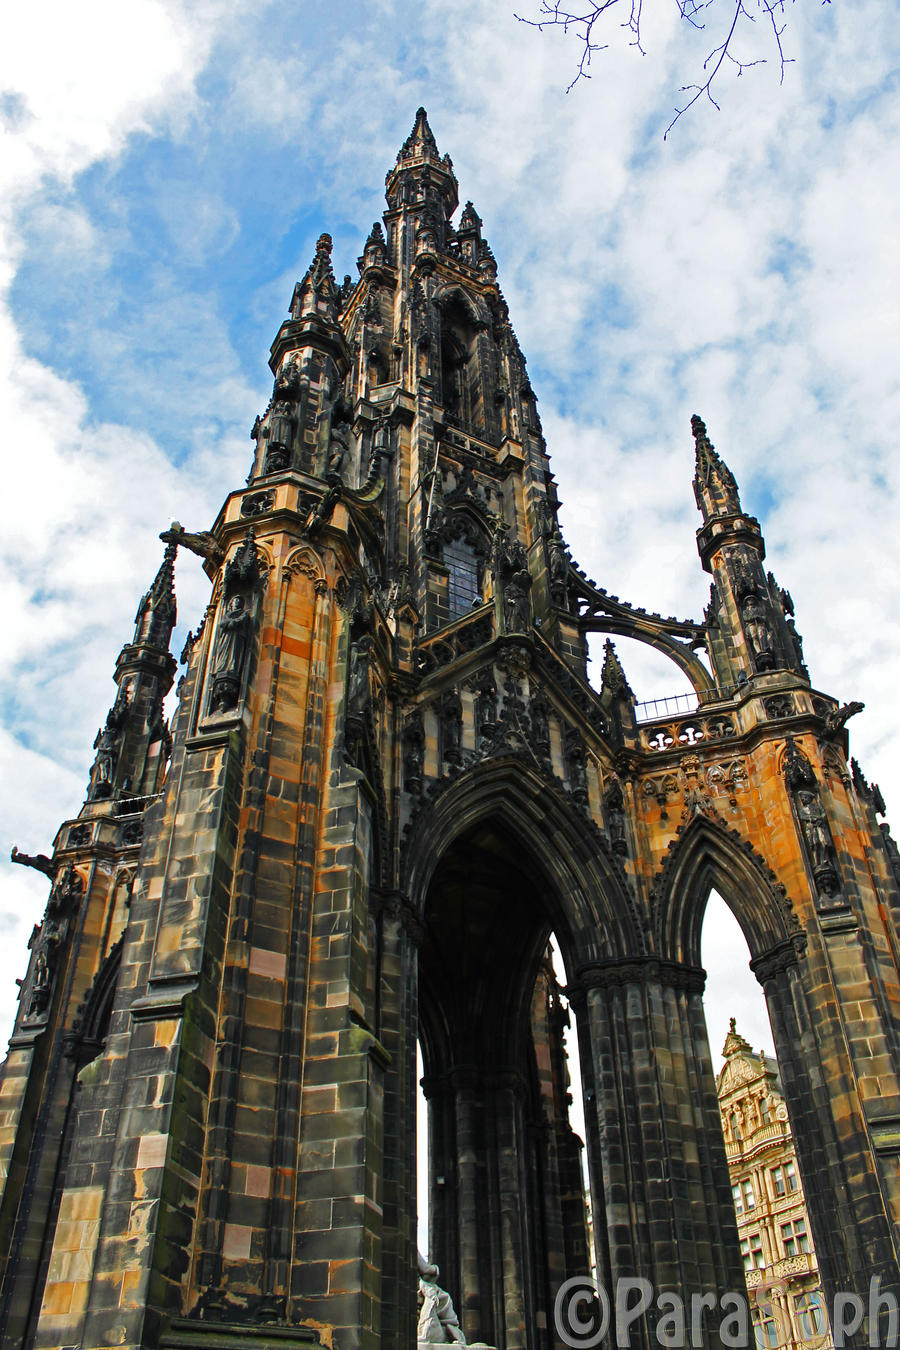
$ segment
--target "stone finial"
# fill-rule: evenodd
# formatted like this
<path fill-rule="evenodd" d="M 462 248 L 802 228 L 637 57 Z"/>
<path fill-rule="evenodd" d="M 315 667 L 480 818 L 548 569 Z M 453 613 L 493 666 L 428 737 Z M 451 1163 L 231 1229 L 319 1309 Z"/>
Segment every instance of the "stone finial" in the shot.
<path fill-rule="evenodd" d="M 753 1054 L 751 1044 L 736 1031 L 736 1019 L 731 1017 L 729 1023 L 729 1030 L 722 1051 L 723 1056 L 727 1059 L 743 1054 Z"/>

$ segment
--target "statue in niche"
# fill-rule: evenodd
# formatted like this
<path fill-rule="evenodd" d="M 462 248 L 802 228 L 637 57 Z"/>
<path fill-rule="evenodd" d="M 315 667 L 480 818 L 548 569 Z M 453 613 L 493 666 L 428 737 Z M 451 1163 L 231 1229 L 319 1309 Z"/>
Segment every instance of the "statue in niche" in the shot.
<path fill-rule="evenodd" d="M 578 733 L 570 731 L 566 737 L 566 764 L 569 781 L 570 789 L 575 800 L 581 804 L 586 804 L 588 800 L 587 765 L 586 749 L 583 741 Z"/>
<path fill-rule="evenodd" d="M 770 669 L 774 666 L 773 639 L 763 603 L 753 591 L 745 596 L 742 605 L 742 619 L 744 628 L 754 656 L 757 670 L 762 671 Z"/>
<path fill-rule="evenodd" d="M 282 471 L 290 466 L 296 419 L 296 405 L 300 392 L 299 378 L 295 366 L 286 363 L 276 378 L 270 407 L 268 413 L 268 445 L 264 469 L 266 474 Z M 257 438 L 261 433 L 257 429 Z"/>
<path fill-rule="evenodd" d="M 417 791 L 421 788 L 424 763 L 425 737 L 421 712 L 416 710 L 409 719 L 403 733 L 404 753 L 404 785 L 407 791 Z"/>
<path fill-rule="evenodd" d="M 475 705 L 475 721 L 477 734 L 480 740 L 487 740 L 495 733 L 497 724 L 496 691 L 492 679 L 486 678 L 479 687 Z"/>
<path fill-rule="evenodd" d="M 351 417 L 351 409 L 342 396 L 339 394 L 332 407 L 332 411 L 326 471 L 326 480 L 331 483 L 343 482 L 346 473 L 350 466 Z"/>
<path fill-rule="evenodd" d="M 236 594 L 229 599 L 219 623 L 215 641 L 212 666 L 213 686 L 210 710 L 217 713 L 228 712 L 236 707 L 240 696 L 241 680 L 248 642 L 250 619 L 244 595 Z"/>
<path fill-rule="evenodd" d="M 459 696 L 453 691 L 443 697 L 440 711 L 441 733 L 441 744 L 443 757 L 447 762 L 457 764 L 461 762 L 462 708 Z"/>
<path fill-rule="evenodd" d="M 537 755 L 542 759 L 549 760 L 551 752 L 549 717 L 549 707 L 543 692 L 539 691 L 531 698 L 530 709 L 532 732 L 532 745 Z"/>
<path fill-rule="evenodd" d="M 348 687 L 348 703 L 347 708 L 349 716 L 362 717 L 368 705 L 370 692 L 369 683 L 369 651 L 371 647 L 371 638 L 363 636 L 351 644 L 349 656 Z"/>
<path fill-rule="evenodd" d="M 41 946 L 36 955 L 33 980 L 27 1013 L 28 1017 L 37 1017 L 43 1014 L 49 1005 L 51 989 L 51 972 L 46 948 Z"/>
<path fill-rule="evenodd" d="M 118 745 L 123 715 L 114 708 L 108 713 L 105 725 L 97 734 L 93 746 L 97 750 L 90 790 L 90 800 L 96 800 L 106 798 L 112 795 Z"/>
<path fill-rule="evenodd" d="M 506 584 L 504 591 L 504 620 L 506 633 L 526 633 L 530 626 L 530 610 L 529 593 L 531 579 L 527 571 L 516 571 Z"/>
<path fill-rule="evenodd" d="M 548 567 L 551 587 L 554 598 L 558 596 L 565 597 L 565 587 L 568 571 L 568 559 L 566 547 L 558 529 L 554 528 L 547 540 Z"/>
<path fill-rule="evenodd" d="M 607 821 L 611 843 L 614 852 L 623 855 L 627 853 L 627 847 L 625 821 L 625 805 L 622 787 L 617 777 L 613 776 L 605 797 L 605 802 Z"/>
<path fill-rule="evenodd" d="M 431 1345 L 466 1344 L 450 1295 L 438 1285 L 439 1267 L 428 1262 L 419 1253 L 418 1258 L 419 1286 L 419 1314 L 417 1326 L 417 1339 L 420 1344 Z"/>
<path fill-rule="evenodd" d="M 797 812 L 811 864 L 815 872 L 830 866 L 830 842 L 827 826 L 827 818 L 817 793 L 808 789 L 801 789 L 796 793 Z"/>
<path fill-rule="evenodd" d="M 802 639 L 796 628 L 795 619 L 789 616 L 786 619 L 786 624 L 796 663 L 800 667 L 805 670 L 805 666 Z"/>

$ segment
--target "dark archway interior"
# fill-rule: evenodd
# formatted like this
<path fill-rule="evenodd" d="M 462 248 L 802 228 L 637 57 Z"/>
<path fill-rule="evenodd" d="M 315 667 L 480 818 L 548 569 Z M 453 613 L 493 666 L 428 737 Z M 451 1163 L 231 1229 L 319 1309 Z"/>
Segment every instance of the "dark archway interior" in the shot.
<path fill-rule="evenodd" d="M 466 1337 L 510 1350 L 556 1347 L 551 1313 L 553 1295 L 567 1274 L 586 1270 L 587 1236 L 580 1159 L 581 1145 L 568 1123 L 563 1019 L 547 948 L 556 908 L 546 877 L 527 850 L 497 822 L 487 820 L 455 839 L 440 860 L 429 888 L 424 912 L 425 934 L 419 957 L 420 1025 L 426 1095 L 429 1100 L 430 1256 L 441 1266 L 442 1280 L 453 1296 Z"/>

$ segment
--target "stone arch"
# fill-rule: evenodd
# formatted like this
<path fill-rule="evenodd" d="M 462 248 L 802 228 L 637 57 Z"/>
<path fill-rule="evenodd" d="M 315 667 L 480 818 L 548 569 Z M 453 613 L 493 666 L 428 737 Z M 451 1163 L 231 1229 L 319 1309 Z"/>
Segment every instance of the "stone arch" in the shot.
<path fill-rule="evenodd" d="M 466 312 L 470 322 L 474 326 L 483 326 L 488 322 L 489 313 L 484 303 L 472 295 L 464 288 L 457 284 L 448 284 L 437 290 L 433 297 L 433 301 L 440 312 L 457 303 Z"/>
<path fill-rule="evenodd" d="M 717 692 L 712 676 L 703 663 L 685 644 L 660 628 L 654 627 L 648 620 L 638 624 L 633 619 L 600 614 L 582 618 L 579 625 L 584 632 L 595 632 L 631 638 L 649 645 L 669 658 L 686 676 L 702 702 L 710 700 Z"/>
<path fill-rule="evenodd" d="M 709 893 L 715 888 L 731 909 L 744 934 L 754 964 L 778 949 L 788 950 L 802 939 L 802 931 L 783 887 L 757 851 L 735 831 L 710 815 L 697 813 L 669 846 L 669 853 L 652 889 L 652 920 L 655 945 L 660 957 L 698 968 L 701 964 L 701 930 Z"/>
<path fill-rule="evenodd" d="M 67 1054 L 81 1068 L 99 1055 L 102 1051 L 107 1034 L 120 972 L 124 937 L 120 937 L 103 961 L 78 1012 L 73 1030 L 67 1041 Z"/>
<path fill-rule="evenodd" d="M 424 803 L 409 825 L 401 857 L 401 886 L 419 916 L 439 860 L 448 847 L 463 834 L 485 821 L 495 822 L 539 867 L 558 909 L 547 917 L 558 936 L 568 973 L 573 979 L 580 964 L 643 953 L 647 949 L 644 928 L 618 861 L 606 845 L 599 831 L 563 792 L 523 758 L 508 756 L 480 763 L 444 785 L 431 802 Z"/>
<path fill-rule="evenodd" d="M 576 1230 L 587 1233 L 578 1144 L 573 1141 L 565 1106 L 565 1084 L 557 1098 L 548 1086 L 555 1034 L 541 1020 L 540 971 L 549 968 L 546 943 L 553 932 L 572 980 L 585 962 L 615 959 L 640 947 L 640 932 L 624 881 L 603 838 L 565 792 L 550 784 L 528 757 L 508 754 L 481 763 L 437 785 L 410 822 L 403 845 L 402 878 L 419 927 L 416 1010 L 411 1024 L 422 1045 L 425 1093 L 429 1101 L 430 1249 L 456 1302 L 467 1338 L 498 1345 L 537 1345 L 528 1330 L 551 1304 L 560 1280 L 578 1272 Z"/>
<path fill-rule="evenodd" d="M 290 578 L 297 573 L 301 573 L 314 582 L 324 582 L 326 578 L 324 566 L 320 557 L 309 544 L 303 543 L 294 548 L 288 555 L 283 565 L 282 572 Z"/>

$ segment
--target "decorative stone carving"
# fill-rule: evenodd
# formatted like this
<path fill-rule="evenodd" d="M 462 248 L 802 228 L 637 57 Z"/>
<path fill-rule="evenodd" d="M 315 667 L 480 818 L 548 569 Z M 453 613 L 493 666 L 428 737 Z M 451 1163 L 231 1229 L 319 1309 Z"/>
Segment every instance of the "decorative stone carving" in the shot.
<path fill-rule="evenodd" d="M 54 978 L 62 945 L 68 933 L 71 916 L 79 903 L 83 892 L 83 882 L 70 863 L 60 872 L 49 896 L 42 924 L 34 930 L 29 945 L 35 952 L 26 1013 L 27 1021 L 43 1018 L 49 1007 L 52 995 Z"/>
<path fill-rule="evenodd" d="M 837 709 L 829 711 L 825 719 L 824 735 L 829 739 L 834 739 L 842 732 L 847 720 L 864 710 L 865 704 L 859 701 L 852 701 L 841 706 Z"/>
<path fill-rule="evenodd" d="M 262 515 L 272 509 L 275 501 L 275 492 L 268 491 L 263 493 L 249 494 L 243 498 L 241 504 L 241 514 L 246 517 L 254 517 Z"/>
<path fill-rule="evenodd" d="M 437 1284 L 440 1272 L 438 1266 L 428 1263 L 419 1253 L 418 1260 L 419 1282 L 419 1314 L 417 1326 L 417 1338 L 419 1345 L 450 1344 L 466 1345 L 466 1341 L 462 1331 L 449 1294 Z"/>
<path fill-rule="evenodd" d="M 226 713 L 236 708 L 240 698 L 242 677 L 249 639 L 250 618 L 243 595 L 237 593 L 229 599 L 219 623 L 214 646 L 212 669 L 212 687 L 210 708 L 213 713 Z"/>
<path fill-rule="evenodd" d="M 550 710 L 546 697 L 542 690 L 538 689 L 532 695 L 530 703 L 530 711 L 532 730 L 532 744 L 535 752 L 540 759 L 549 763 L 551 755 L 550 726 L 549 722 Z"/>
<path fill-rule="evenodd" d="M 607 826 L 613 851 L 620 855 L 628 855 L 625 819 L 625 803 L 621 782 L 614 773 L 604 794 L 604 808 Z"/>
<path fill-rule="evenodd" d="M 443 760 L 449 764 L 457 765 L 461 763 L 462 755 L 461 747 L 462 725 L 462 705 L 458 693 L 454 690 L 445 694 L 440 701 L 439 710 L 441 737 L 441 752 Z"/>
<path fill-rule="evenodd" d="M 253 527 L 250 526 L 242 543 L 233 556 L 226 565 L 224 573 L 224 583 L 226 599 L 241 590 L 251 590 L 257 586 L 260 580 L 259 557 Z"/>
<path fill-rule="evenodd" d="M 832 898 L 837 895 L 840 885 L 836 864 L 836 857 L 826 812 L 821 801 L 820 788 L 811 764 L 791 736 L 787 742 L 784 770 L 786 785 L 792 798 L 801 836 L 809 865 L 819 892 Z"/>
<path fill-rule="evenodd" d="M 774 638 L 764 604 L 755 592 L 751 592 L 744 597 L 741 607 L 741 614 L 743 626 L 754 660 L 755 669 L 760 672 L 773 669 L 775 665 Z"/>
<path fill-rule="evenodd" d="M 548 571 L 552 598 L 557 605 L 565 606 L 567 597 L 566 592 L 566 585 L 569 567 L 568 553 L 561 534 L 555 524 L 546 541 Z"/>
<path fill-rule="evenodd" d="M 503 613 L 505 631 L 510 634 L 526 633 L 530 630 L 531 620 L 529 593 L 531 585 L 531 578 L 527 571 L 523 569 L 514 573 L 504 587 Z"/>
<path fill-rule="evenodd" d="M 115 773 L 124 714 L 114 708 L 108 713 L 105 725 L 98 732 L 94 742 L 94 747 L 97 753 L 92 770 L 89 792 L 89 800 L 98 800 L 110 797 L 113 791 Z"/>
<path fill-rule="evenodd" d="M 272 399 L 268 413 L 268 443 L 263 471 L 266 475 L 286 469 L 290 466 L 296 423 L 296 407 L 300 394 L 300 384 L 298 372 L 292 364 L 284 364 L 275 381 Z"/>
<path fill-rule="evenodd" d="M 475 714 L 475 726 L 477 740 L 481 746 L 492 737 L 497 728 L 497 696 L 494 681 L 490 673 L 485 673 L 481 678 L 476 687 Z"/>
<path fill-rule="evenodd" d="M 415 793 L 421 791 L 423 778 L 425 739 L 424 727 L 421 711 L 417 708 L 406 722 L 403 733 L 404 763 L 404 786 L 407 791 Z"/>
<path fill-rule="evenodd" d="M 41 872 L 48 877 L 53 877 L 54 869 L 51 859 L 46 855 L 41 854 L 33 856 L 20 852 L 17 847 L 13 846 L 9 857 L 13 863 L 29 867 Z"/>
<path fill-rule="evenodd" d="M 587 805 L 588 799 L 587 773 L 586 769 L 587 761 L 586 747 L 582 735 L 575 729 L 567 727 L 565 734 L 565 755 L 568 780 L 573 797 L 581 805 Z"/>

